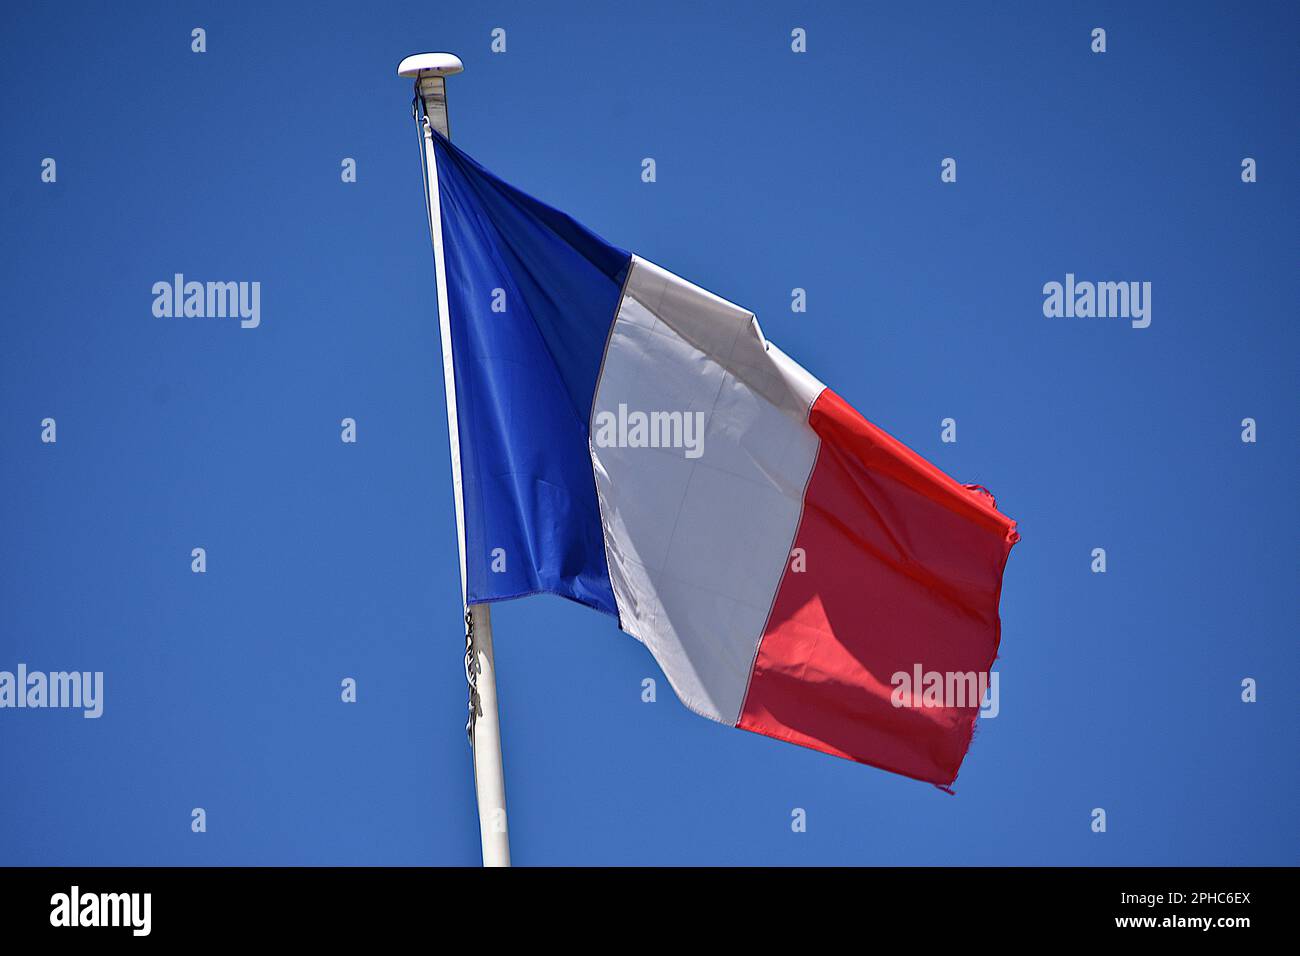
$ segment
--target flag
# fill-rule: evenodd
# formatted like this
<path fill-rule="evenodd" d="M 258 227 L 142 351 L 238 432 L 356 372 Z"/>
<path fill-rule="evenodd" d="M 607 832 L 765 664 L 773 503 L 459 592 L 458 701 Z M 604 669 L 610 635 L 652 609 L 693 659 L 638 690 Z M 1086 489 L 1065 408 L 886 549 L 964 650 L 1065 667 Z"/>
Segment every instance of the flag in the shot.
<path fill-rule="evenodd" d="M 478 604 L 549 592 L 606 612 L 652 653 L 683 705 L 713 720 L 947 787 L 964 759 L 1000 636 L 999 602 L 1004 567 L 1018 532 L 986 490 L 957 482 L 873 424 L 764 337 L 753 314 L 636 255 L 611 245 L 566 215 L 503 182 L 434 132 L 459 437 L 468 602 Z"/>

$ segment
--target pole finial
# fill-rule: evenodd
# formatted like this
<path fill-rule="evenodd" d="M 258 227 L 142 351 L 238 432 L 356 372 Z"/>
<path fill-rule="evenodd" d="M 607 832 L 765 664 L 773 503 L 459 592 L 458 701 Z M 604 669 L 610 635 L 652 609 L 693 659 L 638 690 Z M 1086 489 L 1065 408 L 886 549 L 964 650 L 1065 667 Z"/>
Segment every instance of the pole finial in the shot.
<path fill-rule="evenodd" d="M 398 76 L 414 78 L 417 91 L 424 104 L 425 114 L 434 129 L 449 139 L 449 124 L 446 97 L 446 77 L 463 71 L 463 65 L 458 56 L 444 52 L 433 52 L 408 56 L 399 63 Z"/>
<path fill-rule="evenodd" d="M 419 78 L 432 75 L 446 76 L 462 72 L 464 68 L 462 61 L 456 55 L 444 52 L 431 52 L 411 55 L 403 59 L 398 67 L 398 75 L 404 77 Z"/>

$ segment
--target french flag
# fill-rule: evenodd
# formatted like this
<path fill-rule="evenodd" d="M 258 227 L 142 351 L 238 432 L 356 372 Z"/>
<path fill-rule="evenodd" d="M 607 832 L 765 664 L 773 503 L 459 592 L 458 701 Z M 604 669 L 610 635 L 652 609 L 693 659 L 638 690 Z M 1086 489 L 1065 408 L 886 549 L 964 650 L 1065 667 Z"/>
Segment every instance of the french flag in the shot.
<path fill-rule="evenodd" d="M 656 265 L 609 244 L 566 215 L 505 184 L 435 131 L 437 174 L 463 501 L 466 598 L 471 605 L 549 592 L 614 615 L 620 628 L 646 646 L 687 708 L 716 721 L 948 787 L 967 752 L 981 701 L 902 687 L 900 674 L 974 675 L 983 689 L 999 647 L 1002 572 L 1018 532 L 987 491 L 954 480 L 873 424 L 764 337 L 753 314 Z"/>

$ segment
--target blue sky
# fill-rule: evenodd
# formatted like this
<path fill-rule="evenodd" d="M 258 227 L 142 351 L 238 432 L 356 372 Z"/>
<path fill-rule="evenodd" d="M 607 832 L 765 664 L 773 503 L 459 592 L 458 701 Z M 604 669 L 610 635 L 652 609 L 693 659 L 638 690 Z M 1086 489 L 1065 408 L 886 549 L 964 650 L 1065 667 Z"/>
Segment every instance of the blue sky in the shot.
<path fill-rule="evenodd" d="M 106 712 L 0 710 L 0 864 L 473 864 L 479 854 L 464 718 L 462 639 L 433 277 L 408 83 L 393 74 L 401 56 L 431 48 L 457 51 L 467 71 L 450 82 L 453 138 L 481 163 L 611 240 L 757 312 L 765 334 L 873 420 L 963 481 L 986 484 L 1021 530 L 1004 585 L 999 716 L 982 721 L 953 796 L 913 781 L 707 722 L 679 706 L 646 651 L 604 615 L 548 597 L 512 602 L 494 610 L 513 853 L 520 864 L 1292 864 L 1296 863 L 1296 313 L 1296 11 L 1293 5 L 1103 4 L 370 4 L 7 5 L 0 14 L 1 270 L 6 306 L 0 355 L 0 669 L 103 670 Z M 153 317 L 151 286 L 179 272 L 196 279 L 260 281 L 261 324 Z M 1065 278 L 1152 282 L 1152 324 L 1044 317 L 1042 285 Z M 642 678 L 661 678 L 658 702 L 641 702 Z M 357 444 L 338 440 L 342 417 L 358 421 Z M 191 548 L 207 549 L 208 572 L 190 573 Z M 338 700 L 343 677 L 358 681 L 358 703 Z M 792 28 L 807 29 L 808 53 L 790 52 Z M 791 313 L 791 288 L 807 289 L 808 312 Z M 940 183 L 942 158 L 957 159 L 957 183 Z M 1258 183 L 1241 182 L 1242 158 L 1258 161 Z M 642 158 L 656 158 L 657 183 L 640 182 Z M 957 419 L 957 443 L 939 441 L 943 418 Z M 207 810 L 207 833 L 190 832 L 192 808 Z M 1107 29 L 1107 52 L 1090 52 L 1092 28 Z M 192 28 L 207 30 L 207 53 L 191 53 Z M 357 183 L 340 181 L 342 158 L 357 160 Z M 507 52 L 488 51 L 494 27 L 506 29 Z M 1107 573 L 1089 571 L 1095 547 L 1107 549 Z M 1258 702 L 1240 701 L 1244 677 L 1258 681 Z M 45 417 L 57 420 L 57 444 L 40 442 Z M 807 833 L 791 832 L 791 809 L 807 811 Z M 1244 417 L 1257 420 L 1258 441 L 1240 441 Z M 1107 810 L 1107 833 L 1091 832 L 1094 807 Z M 41 182 L 43 158 L 57 160 L 57 182 Z"/>

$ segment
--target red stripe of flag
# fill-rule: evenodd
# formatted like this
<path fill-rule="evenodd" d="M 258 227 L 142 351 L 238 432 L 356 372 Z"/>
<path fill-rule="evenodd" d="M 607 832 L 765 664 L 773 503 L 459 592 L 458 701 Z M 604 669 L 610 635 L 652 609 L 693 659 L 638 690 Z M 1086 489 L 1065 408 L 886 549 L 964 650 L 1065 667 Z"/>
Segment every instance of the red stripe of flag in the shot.
<path fill-rule="evenodd" d="M 738 726 L 942 786 L 953 783 L 969 745 L 980 701 L 923 706 L 919 686 L 909 706 L 897 706 L 895 675 L 923 673 L 988 676 L 1000 639 L 999 601 L 1004 566 L 1018 536 L 1015 523 L 997 510 L 992 496 L 981 488 L 962 485 L 866 420 L 828 388 L 812 406 L 809 422 L 822 441 L 807 487 L 794 547 L 804 550 L 805 571 L 788 562 L 762 637 Z"/>

